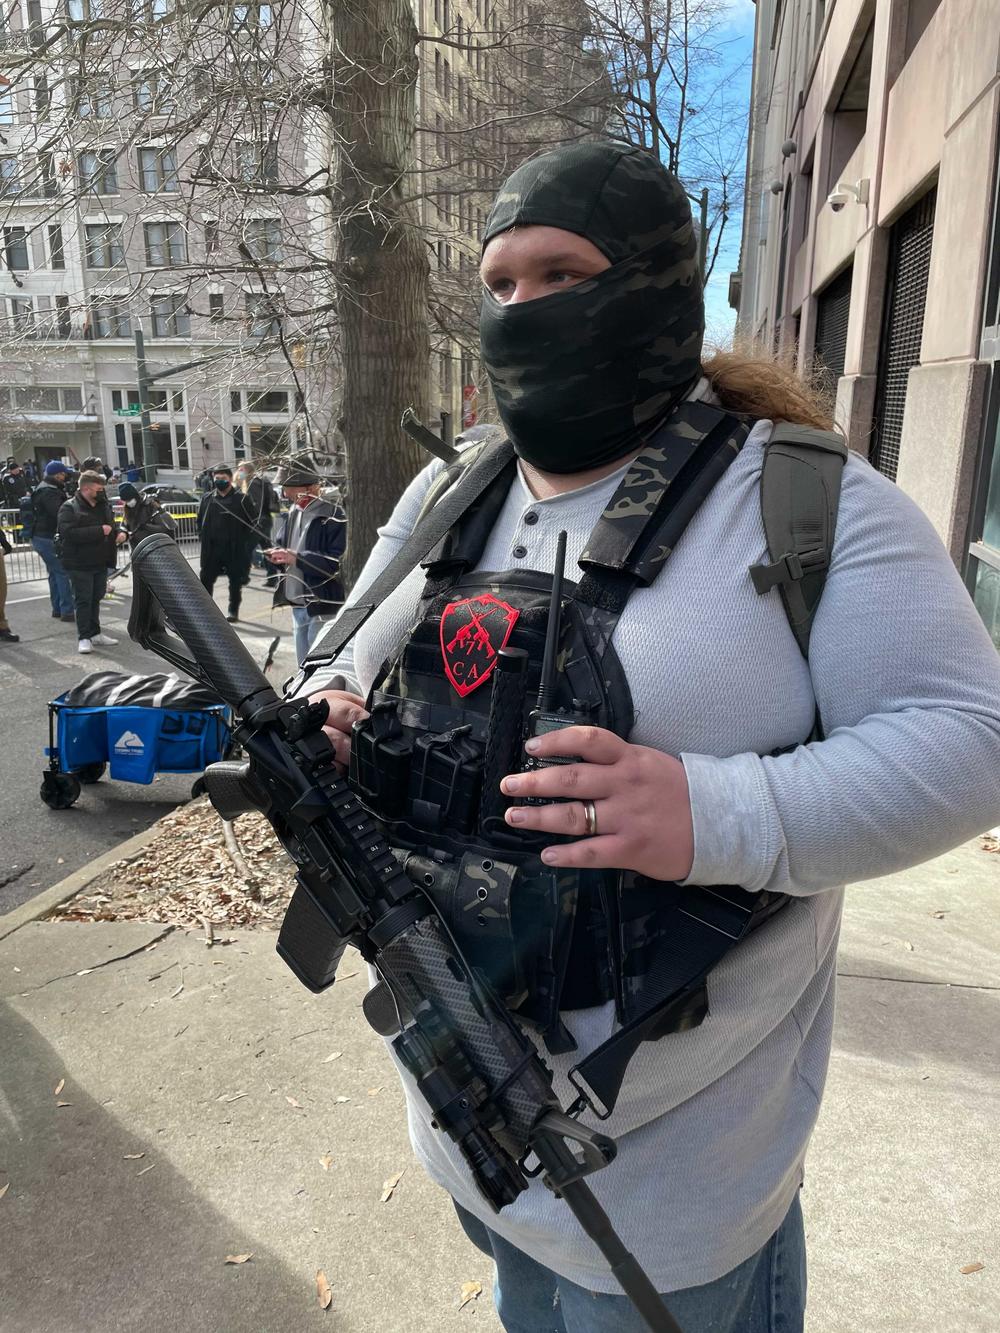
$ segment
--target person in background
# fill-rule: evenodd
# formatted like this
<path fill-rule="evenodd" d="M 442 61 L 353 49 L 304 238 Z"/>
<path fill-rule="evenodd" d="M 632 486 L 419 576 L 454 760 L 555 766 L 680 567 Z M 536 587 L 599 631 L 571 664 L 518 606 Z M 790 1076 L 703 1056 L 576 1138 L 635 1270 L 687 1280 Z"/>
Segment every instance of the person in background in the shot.
<path fill-rule="evenodd" d="M 297 663 L 301 665 L 315 639 L 327 622 L 339 612 L 344 600 L 344 591 L 339 572 L 346 541 L 346 519 L 343 509 L 337 502 L 320 496 L 320 479 L 308 459 L 292 459 L 282 467 L 279 478 L 283 493 L 291 505 L 279 529 L 277 546 L 264 552 L 269 561 L 284 571 L 274 597 L 274 605 L 290 605 L 292 609 Z"/>
<path fill-rule="evenodd" d="M 6 469 L 0 479 L 0 488 L 2 488 L 2 507 L 6 509 L 18 510 L 20 506 L 20 500 L 29 492 L 29 483 L 21 464 L 13 459 L 9 459 Z"/>
<path fill-rule="evenodd" d="M 72 471 L 66 464 L 57 459 L 46 464 L 42 480 L 31 496 L 33 518 L 31 544 L 46 566 L 53 617 L 69 623 L 75 621 L 72 585 L 55 548 L 55 541 L 59 511 L 67 499 L 66 481 Z"/>
<path fill-rule="evenodd" d="M 108 569 L 116 562 L 116 546 L 127 541 L 126 534 L 118 529 L 105 489 L 106 481 L 102 473 L 84 470 L 80 476 L 76 495 L 59 509 L 57 532 L 62 562 L 73 586 L 79 653 L 90 654 L 93 645 L 112 646 L 119 641 L 102 632 L 99 618 L 101 601 L 107 590 Z"/>
<path fill-rule="evenodd" d="M 141 470 L 134 461 L 130 459 L 126 464 L 125 473 L 125 479 L 129 482 L 135 484 L 139 482 L 141 478 Z"/>
<path fill-rule="evenodd" d="M 174 519 L 161 505 L 154 495 L 141 493 L 134 484 L 126 481 L 119 486 L 119 496 L 124 506 L 123 521 L 132 549 L 144 538 L 154 533 L 164 533 L 176 541 L 177 525 Z"/>
<path fill-rule="evenodd" d="M 265 587 L 277 587 L 280 570 L 268 560 L 265 551 L 271 544 L 274 519 L 280 512 L 280 503 L 275 489 L 267 478 L 259 474 L 252 462 L 243 462 L 238 465 L 236 473 L 236 485 L 247 496 L 255 515 L 255 524 L 259 534 L 260 562 L 266 570 Z M 253 558 L 255 562 L 259 559 L 255 550 Z"/>
<path fill-rule="evenodd" d="M 38 470 L 34 461 L 30 459 L 24 463 L 24 474 L 28 481 L 29 487 L 32 488 L 38 483 Z"/>
<path fill-rule="evenodd" d="M 97 456 L 91 456 L 84 459 L 82 465 L 82 471 L 94 471 L 103 474 L 106 481 L 111 479 L 112 472 L 103 459 Z"/>
<path fill-rule="evenodd" d="M 251 500 L 233 486 L 233 469 L 226 464 L 213 468 L 213 490 L 204 496 L 199 507 L 197 529 L 201 544 L 200 578 L 204 587 L 212 594 L 217 577 L 226 574 L 229 584 L 229 601 L 227 619 L 232 623 L 238 622 L 243 586 L 249 581 L 252 553 L 258 539 Z"/>
<path fill-rule="evenodd" d="M 5 607 L 6 603 L 7 585 L 5 562 L 5 556 L 13 550 L 2 527 L 0 527 L 0 642 L 19 642 L 19 635 L 12 632 L 6 617 Z"/>

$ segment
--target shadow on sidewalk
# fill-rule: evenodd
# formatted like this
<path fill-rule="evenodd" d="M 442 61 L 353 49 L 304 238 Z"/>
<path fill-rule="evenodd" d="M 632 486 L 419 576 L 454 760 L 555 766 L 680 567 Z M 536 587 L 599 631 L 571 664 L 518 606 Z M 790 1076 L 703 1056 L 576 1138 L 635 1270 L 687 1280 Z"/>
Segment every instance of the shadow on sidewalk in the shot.
<path fill-rule="evenodd" d="M 0 1003 L 0 1187 L 11 1182 L 1 1204 L 4 1240 L 0 1250 L 0 1290 L 3 1294 L 3 1333 L 90 1333 L 97 1330 L 161 1330 L 239 1333 L 284 1326 L 301 1329 L 326 1318 L 302 1278 L 199 1195 L 190 1180 L 170 1166 L 153 1142 L 138 1137 L 69 1079 L 57 1097 L 53 1092 L 65 1071 L 65 1060 L 6 1004 Z M 348 1313 L 336 1312 L 338 1330 L 361 1330 Z M 253 1252 L 253 1260 L 241 1265 L 225 1265 L 225 1255 Z"/>

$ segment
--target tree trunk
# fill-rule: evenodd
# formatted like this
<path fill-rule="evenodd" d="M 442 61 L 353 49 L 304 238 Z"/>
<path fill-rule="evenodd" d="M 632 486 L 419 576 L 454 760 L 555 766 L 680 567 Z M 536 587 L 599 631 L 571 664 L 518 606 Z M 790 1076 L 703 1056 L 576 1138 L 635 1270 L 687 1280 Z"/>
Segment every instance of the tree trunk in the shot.
<path fill-rule="evenodd" d="M 427 322 L 429 267 L 415 206 L 406 200 L 406 173 L 414 168 L 413 144 L 416 118 L 417 38 L 410 0 L 325 0 L 330 77 L 327 108 L 331 130 L 332 205 L 338 279 L 336 298 L 342 358 L 343 393 L 340 425 L 346 446 L 348 487 L 348 547 L 344 562 L 345 582 L 352 585 L 397 497 L 426 459 L 398 426 L 402 412 L 409 405 L 425 420 L 429 400 L 430 346 Z"/>

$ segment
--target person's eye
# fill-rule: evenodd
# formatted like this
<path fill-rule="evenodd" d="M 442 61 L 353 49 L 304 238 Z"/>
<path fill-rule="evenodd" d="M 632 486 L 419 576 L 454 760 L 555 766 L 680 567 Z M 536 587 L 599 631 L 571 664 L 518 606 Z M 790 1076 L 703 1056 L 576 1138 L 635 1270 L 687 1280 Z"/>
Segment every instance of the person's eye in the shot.
<path fill-rule="evenodd" d="M 497 278 L 490 280 L 484 284 L 489 292 L 498 300 L 503 300 L 512 293 L 514 284 L 509 279 L 503 278 Z"/>

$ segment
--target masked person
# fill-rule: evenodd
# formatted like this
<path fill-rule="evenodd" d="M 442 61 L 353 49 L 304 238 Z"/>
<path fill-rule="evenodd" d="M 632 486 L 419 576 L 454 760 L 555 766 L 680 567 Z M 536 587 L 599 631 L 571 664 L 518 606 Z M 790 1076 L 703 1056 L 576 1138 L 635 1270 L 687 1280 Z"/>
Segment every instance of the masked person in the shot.
<path fill-rule="evenodd" d="M 252 552 L 258 538 L 251 501 L 233 486 L 233 469 L 226 465 L 213 468 L 213 489 L 201 499 L 197 520 L 197 529 L 201 544 L 200 578 L 203 585 L 212 594 L 217 577 L 224 575 L 228 578 L 229 596 L 227 619 L 232 623 L 238 621 L 243 587 L 249 580 Z"/>
<path fill-rule="evenodd" d="M 126 534 L 118 529 L 110 503 L 107 498 L 103 473 L 85 471 L 80 474 L 76 495 L 61 506 L 58 516 L 57 534 L 61 561 L 73 587 L 79 653 L 89 654 L 94 644 L 111 647 L 119 641 L 102 632 L 100 624 L 100 604 L 107 591 L 108 570 L 116 564 L 116 547 L 126 541 Z"/>
<path fill-rule="evenodd" d="M 293 459 L 283 466 L 279 477 L 284 496 L 291 506 L 279 529 L 276 546 L 263 553 L 284 574 L 274 596 L 274 605 L 290 605 L 292 609 L 297 662 L 301 665 L 317 635 L 343 605 L 344 591 L 339 572 L 341 559 L 346 545 L 346 517 L 340 504 L 320 496 L 321 480 L 307 458 Z"/>
<path fill-rule="evenodd" d="M 143 493 L 131 482 L 122 482 L 119 487 L 119 497 L 124 504 L 123 519 L 126 533 L 133 548 L 144 538 L 154 533 L 164 533 L 176 541 L 177 525 L 175 520 L 161 505 L 155 496 Z"/>
<path fill-rule="evenodd" d="M 266 548 L 271 547 L 274 518 L 280 514 L 280 504 L 274 487 L 266 477 L 257 473 L 256 467 L 250 462 L 239 463 L 236 473 L 235 484 L 246 495 L 255 516 L 260 554 L 255 551 L 252 558 L 255 563 L 260 563 L 266 572 L 264 587 L 277 587 L 279 571 L 266 557 Z"/>
<path fill-rule="evenodd" d="M 324 635 L 293 690 L 330 701 L 328 731 L 340 761 L 373 759 L 352 776 L 394 845 L 455 861 L 468 846 L 518 866 L 512 888 L 482 879 L 487 911 L 451 915 L 459 946 L 481 966 L 540 1045 L 564 1107 L 576 1098 L 567 1073 L 583 1063 L 591 1091 L 604 1087 L 609 1120 L 584 1107 L 579 1121 L 617 1139 L 618 1158 L 587 1181 L 686 1333 L 794 1333 L 804 1327 L 805 1257 L 799 1190 L 829 1060 L 843 887 L 932 857 L 1000 820 L 1000 660 L 933 526 L 901 490 L 826 434 L 826 410 L 785 370 L 728 353 L 702 360 L 703 309 L 695 230 L 682 186 L 647 153 L 617 144 L 584 142 L 530 159 L 504 185 L 487 220 L 482 256 L 481 354 L 508 437 L 507 462 L 435 549 L 392 587 L 364 596 L 450 476 L 434 461 L 404 491 L 351 595 L 375 608 L 351 643 L 323 661 Z M 536 1178 L 513 1205 L 493 1214 L 449 1136 L 436 1130 L 410 1076 L 401 1070 L 415 1151 L 433 1179 L 451 1193 L 468 1236 L 496 1261 L 500 1321 L 519 1333 L 636 1333 L 645 1326 L 567 1207 Z M 426 789 L 412 756 L 447 747 L 473 765 L 489 718 L 490 684 L 502 644 L 529 655 L 525 711 L 534 703 L 558 533 L 568 533 L 555 702 L 586 722 L 533 740 L 535 761 L 570 755 L 570 761 L 504 777 L 499 827 L 476 823 L 475 808 Z M 834 459 L 841 483 L 834 544 L 805 654 L 792 615 L 820 567 L 767 549 L 761 479 L 784 435 Z M 520 886 L 550 882 L 556 905 L 518 897 Z M 821 510 L 814 540 L 831 533 L 831 513 Z"/>

